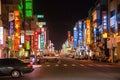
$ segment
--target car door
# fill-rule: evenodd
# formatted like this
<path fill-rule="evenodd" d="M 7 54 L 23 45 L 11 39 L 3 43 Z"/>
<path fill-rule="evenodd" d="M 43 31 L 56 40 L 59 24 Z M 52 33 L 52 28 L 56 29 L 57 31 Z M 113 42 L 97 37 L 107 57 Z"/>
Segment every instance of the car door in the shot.
<path fill-rule="evenodd" d="M 8 59 L 2 59 L 4 60 L 0 60 L 0 73 L 3 74 L 9 74 L 12 69 L 12 67 L 10 65 L 10 61 L 6 60 Z"/>

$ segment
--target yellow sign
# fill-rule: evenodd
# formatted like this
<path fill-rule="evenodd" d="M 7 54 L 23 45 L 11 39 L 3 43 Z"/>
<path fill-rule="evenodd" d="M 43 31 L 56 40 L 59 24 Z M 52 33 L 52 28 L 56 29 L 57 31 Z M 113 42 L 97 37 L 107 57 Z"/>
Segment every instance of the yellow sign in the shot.
<path fill-rule="evenodd" d="M 90 44 L 90 20 L 88 18 L 86 21 L 86 43 L 89 44 Z"/>
<path fill-rule="evenodd" d="M 101 36 L 103 36 L 103 38 L 107 38 L 107 33 L 105 33 Z"/>

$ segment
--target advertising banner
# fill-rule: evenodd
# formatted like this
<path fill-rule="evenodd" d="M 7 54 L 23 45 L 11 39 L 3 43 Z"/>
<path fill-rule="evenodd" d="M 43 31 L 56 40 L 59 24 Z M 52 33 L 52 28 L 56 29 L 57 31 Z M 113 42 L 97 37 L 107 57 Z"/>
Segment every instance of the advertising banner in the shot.
<path fill-rule="evenodd" d="M 9 13 L 9 17 L 8 30 L 8 36 L 10 36 L 8 41 L 9 47 L 10 48 L 14 47 L 13 46 L 13 40 L 12 40 L 14 33 L 14 21 L 15 23 L 14 18 L 14 13 Z"/>
<path fill-rule="evenodd" d="M 83 34 L 82 29 L 83 31 L 82 21 L 79 21 L 78 28 L 78 44 L 82 45 L 83 41 Z"/>
<path fill-rule="evenodd" d="M 44 34 L 41 34 L 40 37 L 40 51 L 44 51 Z"/>
<path fill-rule="evenodd" d="M 74 48 L 76 48 L 77 42 L 77 28 L 75 26 L 73 33 L 74 31 L 73 35 L 74 33 L 73 37 L 74 35 Z"/>
<path fill-rule="evenodd" d="M 9 20 L 8 32 L 8 36 L 10 36 L 14 35 L 14 20 L 10 21 Z"/>

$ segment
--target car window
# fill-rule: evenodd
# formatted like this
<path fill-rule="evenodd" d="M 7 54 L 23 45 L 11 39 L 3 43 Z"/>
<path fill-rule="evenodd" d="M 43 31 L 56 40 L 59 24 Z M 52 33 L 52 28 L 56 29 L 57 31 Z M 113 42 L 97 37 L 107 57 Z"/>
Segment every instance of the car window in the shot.
<path fill-rule="evenodd" d="M 10 61 L 9 61 L 5 59 L 1 60 L 0 59 L 0 64 L 3 65 L 10 65 Z"/>
<path fill-rule="evenodd" d="M 0 60 L 0 65 L 4 65 L 5 64 L 4 60 Z"/>
<path fill-rule="evenodd" d="M 15 65 L 19 64 L 23 64 L 23 62 L 17 59 L 4 59 L 0 60 L 0 65 L 14 65 L 17 64 Z"/>
<path fill-rule="evenodd" d="M 17 59 L 13 59 L 11 63 L 14 64 L 23 64 L 23 62 Z"/>

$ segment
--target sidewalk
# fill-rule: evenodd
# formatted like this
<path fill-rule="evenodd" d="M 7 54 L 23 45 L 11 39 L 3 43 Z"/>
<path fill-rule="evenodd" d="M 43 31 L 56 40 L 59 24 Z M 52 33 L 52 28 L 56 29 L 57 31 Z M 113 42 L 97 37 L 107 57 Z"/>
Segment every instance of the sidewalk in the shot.
<path fill-rule="evenodd" d="M 118 62 L 110 63 L 112 62 L 102 62 L 94 60 L 91 60 L 92 62 L 101 63 L 112 65 L 120 65 L 120 61 Z"/>
<path fill-rule="evenodd" d="M 36 64 L 32 66 L 34 67 L 32 68 L 37 68 L 42 66 L 43 65 Z"/>

